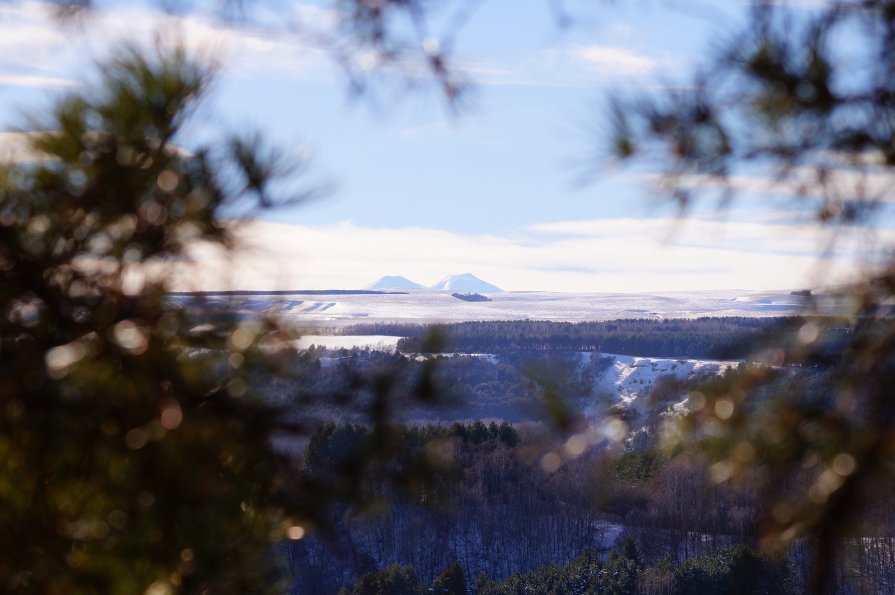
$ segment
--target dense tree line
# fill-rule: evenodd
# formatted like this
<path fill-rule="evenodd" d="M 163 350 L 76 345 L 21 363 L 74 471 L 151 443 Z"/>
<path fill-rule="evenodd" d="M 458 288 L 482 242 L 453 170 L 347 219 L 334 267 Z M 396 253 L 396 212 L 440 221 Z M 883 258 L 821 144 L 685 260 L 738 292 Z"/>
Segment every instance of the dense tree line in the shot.
<path fill-rule="evenodd" d="M 396 418 L 409 422 L 452 422 L 458 420 L 493 419 L 515 423 L 542 419 L 551 399 L 560 403 L 568 416 L 596 419 L 609 414 L 624 418 L 630 431 L 656 421 L 674 405 L 682 402 L 690 391 L 714 389 L 721 377 L 715 377 L 716 366 L 701 371 L 676 361 L 666 362 L 660 366 L 648 360 L 633 363 L 597 353 L 557 352 L 518 352 L 481 355 L 456 354 L 413 356 L 362 349 L 326 349 L 313 346 L 292 361 L 292 372 L 288 378 L 259 376 L 251 381 L 272 402 L 284 406 L 283 416 L 291 420 L 293 410 L 301 410 L 304 422 L 316 426 L 330 420 L 360 422 L 375 403 L 374 386 L 388 386 L 387 396 Z M 819 406 L 824 405 L 824 384 L 830 382 L 825 368 L 792 366 L 779 369 L 780 383 L 797 377 L 805 388 L 814 394 Z M 644 371 L 646 381 L 624 385 L 628 395 L 637 394 L 636 402 L 620 401 L 620 373 L 617 366 L 635 366 L 629 370 Z M 414 396 L 427 382 L 437 394 L 437 398 L 422 401 Z M 762 401 L 757 394 L 752 405 Z M 744 363 L 738 369 L 749 369 Z"/>
<path fill-rule="evenodd" d="M 282 548 L 294 581 L 291 593 L 410 593 L 427 593 L 450 568 L 454 578 L 463 575 L 467 592 L 497 595 L 508 593 L 781 593 L 802 591 L 809 575 L 813 544 L 798 541 L 777 557 L 759 554 L 762 502 L 758 489 L 748 482 L 705 483 L 712 471 L 706 458 L 683 451 L 627 450 L 620 457 L 599 446 L 572 457 L 535 425 L 475 424 L 400 426 L 398 456 L 367 474 L 363 508 L 349 503 L 331 508 L 332 534 L 307 537 Z M 865 521 L 855 532 L 863 537 L 839 544 L 836 571 L 837 593 L 882 593 L 895 584 L 895 540 L 889 539 L 895 520 L 883 501 L 863 510 Z M 306 447 L 304 474 L 327 475 L 373 438 L 370 429 L 354 424 L 326 424 L 316 432 Z M 414 466 L 424 459 L 438 470 L 435 484 L 398 484 L 394 466 Z M 555 470 L 544 469 L 543 452 L 561 452 L 563 464 Z M 793 487 L 809 478 L 792 478 Z M 375 503 L 389 501 L 387 509 Z"/>
<path fill-rule="evenodd" d="M 617 549 L 613 549 L 607 557 L 590 548 L 564 564 L 547 564 L 527 573 L 515 573 L 504 581 L 494 581 L 481 574 L 473 581 L 467 581 L 461 565 L 456 562 L 448 567 L 427 587 L 411 566 L 392 565 L 383 570 L 363 574 L 350 589 L 344 588 L 339 593 L 346 595 L 425 595 L 429 593 L 491 595 L 516 595 L 520 593 L 533 593 L 557 595 L 596 595 L 600 594 L 697 595 L 708 593 L 737 593 L 761 595 L 783 595 L 794 593 L 793 570 L 784 558 L 764 555 L 741 545 L 689 558 L 678 564 L 666 558 L 652 564 L 646 564 L 634 540 L 628 537 Z"/>
<path fill-rule="evenodd" d="M 363 477 L 361 497 L 329 509 L 330 533 L 322 532 L 282 547 L 293 581 L 292 593 L 389 592 L 393 579 L 427 590 L 441 571 L 455 562 L 461 566 L 470 588 L 487 584 L 501 594 L 512 585 L 536 585 L 538 566 L 564 564 L 593 547 L 604 565 L 621 531 L 635 539 L 645 564 L 636 576 L 637 592 L 685 593 L 688 585 L 724 585 L 731 569 L 704 574 L 700 563 L 723 567 L 731 557 L 725 551 L 739 544 L 745 546 L 737 555 L 748 561 L 760 542 L 763 501 L 758 482 L 705 484 L 716 471 L 708 460 L 683 450 L 656 450 L 657 430 L 669 411 L 661 402 L 678 401 L 694 387 L 685 381 L 656 382 L 643 396 L 656 404 L 656 415 L 638 419 L 612 408 L 613 399 L 606 400 L 606 414 L 625 421 L 629 432 L 622 454 L 608 452 L 605 440 L 576 457 L 568 456 L 563 443 L 553 444 L 541 425 L 482 422 L 450 423 L 494 406 L 502 398 L 514 407 L 538 404 L 539 393 L 553 380 L 563 396 L 580 395 L 578 403 L 595 402 L 593 378 L 609 358 L 594 353 L 589 359 L 576 352 L 516 352 L 490 356 L 448 356 L 412 357 L 367 350 L 331 350 L 311 348 L 296 361 L 305 370 L 300 383 L 283 389 L 306 390 L 305 399 L 333 400 L 333 408 L 320 414 L 324 419 L 345 408 L 344 398 L 370 399 L 362 387 L 378 384 L 376 378 L 389 378 L 396 398 L 415 388 L 426 364 L 437 362 L 431 379 L 447 397 L 436 409 L 404 408 L 408 420 L 441 419 L 441 425 L 398 425 L 388 436 L 390 457 L 375 466 L 362 469 L 353 466 L 367 447 L 387 440 L 365 424 L 328 422 L 319 427 L 305 447 L 303 475 L 335 484 L 348 474 Z M 895 523 L 883 505 L 866 508 L 857 538 L 838 546 L 836 581 L 843 593 L 876 593 L 878 585 L 895 580 L 895 542 L 888 537 Z M 810 368 L 781 369 L 772 393 L 797 385 L 802 396 L 822 408 L 828 397 L 829 371 Z M 796 592 L 805 585 L 815 546 L 799 541 L 787 548 Z M 704 394 L 724 394 L 738 381 L 726 375 L 700 380 Z M 406 482 L 404 471 L 424 468 L 434 472 L 437 483 Z M 556 471 L 543 468 L 543 453 L 559 452 L 563 463 Z M 810 467 L 801 476 L 787 479 L 794 491 L 813 481 Z M 727 374 L 749 376 L 751 368 L 743 365 Z M 754 393 L 756 408 L 764 397 Z"/>
<path fill-rule="evenodd" d="M 592 403 L 592 397 L 610 397 L 594 393 L 595 381 L 612 360 L 599 357 L 583 357 L 576 353 L 527 353 L 503 354 L 498 357 L 442 356 L 424 360 L 406 357 L 400 354 L 358 349 L 329 350 L 313 347 L 292 361 L 293 373 L 290 378 L 259 377 L 253 381 L 275 403 L 300 405 L 305 420 L 316 420 L 321 423 L 331 419 L 358 421 L 365 408 L 371 404 L 372 394 L 368 389 L 380 378 L 390 381 L 389 401 L 399 410 L 394 414 L 401 419 L 443 421 L 482 419 L 499 419 L 513 422 L 536 419 L 542 407 L 542 393 L 547 383 L 573 407 L 582 407 Z M 413 396 L 426 377 L 438 393 L 438 399 L 423 402 Z M 289 417 L 291 407 L 284 414 Z"/>
<path fill-rule="evenodd" d="M 566 474 L 547 476 L 530 457 L 519 456 L 534 445 L 529 435 L 525 448 L 520 431 L 507 424 L 477 423 L 442 426 L 405 426 L 396 431 L 399 443 L 394 459 L 367 474 L 364 503 L 389 502 L 390 506 L 374 513 L 360 509 L 356 503 L 331 509 L 332 539 L 317 536 L 289 545 L 286 555 L 295 579 L 295 593 L 328 593 L 354 581 L 360 574 L 385 567 L 394 562 L 411 565 L 426 582 L 455 560 L 466 568 L 476 572 L 487 570 L 504 576 L 518 568 L 529 568 L 532 560 L 565 559 L 591 543 L 590 516 L 584 491 L 568 491 L 560 479 Z M 339 467 L 351 459 L 351 448 L 362 448 L 372 436 L 361 427 L 349 424 L 326 424 L 308 444 L 304 474 L 325 479 L 339 472 Z M 437 470 L 435 482 L 411 484 L 395 482 L 397 467 L 415 467 L 424 463 Z M 531 488 L 520 489 L 519 482 L 533 481 Z"/>
<path fill-rule="evenodd" d="M 740 545 L 688 558 L 677 564 L 666 557 L 653 564 L 646 564 L 633 539 L 629 538 L 606 558 L 589 549 L 564 565 L 555 564 L 543 566 L 528 574 L 515 574 L 501 583 L 480 576 L 472 591 L 478 595 L 514 595 L 518 593 L 549 593 L 559 595 L 635 594 L 664 595 L 694 595 L 708 593 L 737 593 L 763 595 L 794 593 L 792 571 L 784 558 L 762 555 L 747 547 Z"/>
<path fill-rule="evenodd" d="M 352 587 L 340 589 L 339 595 L 426 595 L 430 594 L 441 595 L 466 595 L 468 591 L 466 578 L 462 566 L 458 562 L 454 562 L 445 568 L 427 587 L 411 566 L 402 566 L 394 564 L 381 571 L 375 571 L 362 575 Z"/>
<path fill-rule="evenodd" d="M 477 293 L 452 293 L 451 296 L 464 301 L 473 302 L 489 302 L 493 300 L 484 295 Z"/>
<path fill-rule="evenodd" d="M 515 429 L 508 422 L 486 424 L 480 420 L 468 425 L 456 422 L 448 426 L 435 425 L 415 426 L 402 425 L 398 431 L 403 451 L 412 452 L 437 441 L 447 441 L 456 440 L 462 445 L 479 445 L 486 444 L 491 448 L 503 447 L 514 448 L 519 442 L 519 437 Z M 328 422 L 314 432 L 305 448 L 303 461 L 306 472 L 314 474 L 324 471 L 329 467 L 336 466 L 353 457 L 354 453 L 368 448 L 373 436 L 369 428 L 360 424 Z"/>
<path fill-rule="evenodd" d="M 429 325 L 384 323 L 356 325 L 345 329 L 343 334 L 382 334 L 402 337 L 397 348 L 405 352 L 441 351 L 465 353 L 503 353 L 517 351 L 594 351 L 631 356 L 744 359 L 773 337 L 777 337 L 799 327 L 805 321 L 797 317 L 752 318 L 748 317 L 703 317 L 695 319 L 626 319 L 610 321 L 566 322 L 524 320 L 516 321 L 473 321 L 434 326 Z M 842 343 L 844 331 L 830 331 L 827 340 L 832 352 Z M 430 341 L 432 331 L 440 335 L 441 341 Z"/>

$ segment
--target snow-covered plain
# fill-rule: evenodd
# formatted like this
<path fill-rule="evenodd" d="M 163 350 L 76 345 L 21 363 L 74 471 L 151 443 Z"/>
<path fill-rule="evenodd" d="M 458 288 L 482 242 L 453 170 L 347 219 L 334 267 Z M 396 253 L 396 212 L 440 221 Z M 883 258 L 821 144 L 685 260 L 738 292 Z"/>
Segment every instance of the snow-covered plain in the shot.
<path fill-rule="evenodd" d="M 804 307 L 804 298 L 784 292 L 713 291 L 657 294 L 518 292 L 492 293 L 490 302 L 468 302 L 457 299 L 446 292 L 426 290 L 411 291 L 402 294 L 294 295 L 282 296 L 210 297 L 208 301 L 226 300 L 228 306 L 248 311 L 273 310 L 279 312 L 295 323 L 312 327 L 341 327 L 364 322 L 454 322 L 474 320 L 517 320 L 592 321 L 628 318 L 693 318 L 703 316 L 737 316 L 760 317 L 798 314 Z M 832 298 L 822 298 L 821 305 L 825 310 L 836 311 L 841 305 Z"/>
<path fill-rule="evenodd" d="M 330 349 L 367 349 L 391 352 L 395 350 L 400 337 L 379 335 L 339 335 L 335 336 L 319 335 L 304 335 L 294 343 L 298 349 L 308 349 L 313 345 Z"/>

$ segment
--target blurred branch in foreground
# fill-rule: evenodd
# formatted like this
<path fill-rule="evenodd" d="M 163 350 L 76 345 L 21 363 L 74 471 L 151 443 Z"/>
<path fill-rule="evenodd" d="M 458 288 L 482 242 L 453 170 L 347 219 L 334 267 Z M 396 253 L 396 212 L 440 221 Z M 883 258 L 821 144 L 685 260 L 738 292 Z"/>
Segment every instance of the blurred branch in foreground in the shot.
<path fill-rule="evenodd" d="M 384 372 L 372 386 L 352 386 L 352 394 L 364 392 L 368 400 L 354 406 L 370 419 L 371 441 L 332 482 L 299 478 L 295 457 L 278 455 L 271 439 L 308 436 L 312 430 L 293 405 L 291 418 L 255 389 L 259 379 L 291 377 L 294 333 L 269 316 L 244 317 L 226 310 L 202 312 L 174 305 L 167 295 L 166 279 L 173 266 L 189 260 L 187 247 L 200 241 L 228 250 L 233 245 L 232 224 L 223 224 L 220 213 L 238 208 L 250 213 L 294 199 L 272 192 L 280 168 L 274 151 L 259 150 L 260 141 L 227 139 L 186 152 L 174 143 L 209 86 L 212 73 L 175 47 L 150 55 L 127 49 L 101 68 L 97 91 L 69 94 L 31 125 L 47 132 L 27 134 L 26 160 L 0 166 L 0 532 L 0 589 L 22 593 L 276 592 L 279 567 L 269 545 L 284 538 L 298 539 L 334 499 L 356 499 L 365 464 L 391 454 L 389 437 L 395 374 Z M 409 392 L 432 395 L 417 388 L 427 383 L 423 373 Z"/>
<path fill-rule="evenodd" d="M 895 3 L 878 0 L 863 2 L 834 1 L 809 10 L 790 9 L 781 3 L 756 2 L 741 34 L 725 40 L 704 71 L 695 76 L 692 87 L 648 96 L 614 99 L 612 149 L 618 159 L 648 165 L 685 214 L 699 200 L 714 196 L 722 207 L 746 193 L 788 196 L 831 232 L 831 251 L 841 235 L 850 234 L 870 244 L 880 227 L 885 227 L 895 181 L 895 103 L 891 75 L 895 67 Z M 765 488 L 764 544 L 782 547 L 807 537 L 814 546 L 814 570 L 810 590 L 823 593 L 832 588 L 837 546 L 848 538 L 869 536 L 875 529 L 865 515 L 878 501 L 889 497 L 895 443 L 895 411 L 891 402 L 895 331 L 888 309 L 895 297 L 895 263 L 883 245 L 883 257 L 868 250 L 868 262 L 854 263 L 868 271 L 840 291 L 849 295 L 852 306 L 845 320 L 811 319 L 784 341 L 770 341 L 763 349 L 765 366 L 754 366 L 707 393 L 692 397 L 695 414 L 685 419 L 684 434 L 676 434 L 672 442 L 698 440 L 713 459 L 710 476 L 717 483 L 747 475 Z M 769 383 L 776 363 L 811 361 L 829 329 L 845 328 L 850 339 L 836 367 L 815 385 Z M 771 400 L 757 398 L 762 392 L 774 394 Z"/>

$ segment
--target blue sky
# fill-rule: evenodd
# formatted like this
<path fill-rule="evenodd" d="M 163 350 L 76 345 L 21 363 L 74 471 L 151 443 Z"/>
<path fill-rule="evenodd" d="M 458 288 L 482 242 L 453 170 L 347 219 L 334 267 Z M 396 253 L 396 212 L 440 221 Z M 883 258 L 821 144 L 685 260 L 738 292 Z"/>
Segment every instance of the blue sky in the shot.
<path fill-rule="evenodd" d="M 61 29 L 36 2 L 0 6 L 0 127 L 11 129 L 20 124 L 19 108 L 37 109 L 50 97 L 81 85 L 92 61 L 108 55 L 117 39 L 149 39 L 156 30 L 178 31 L 192 49 L 214 53 L 224 66 L 210 100 L 183 145 L 221 128 L 259 129 L 296 158 L 312 157 L 311 179 L 335 184 L 325 199 L 268 215 L 240 233 L 254 249 L 236 257 L 224 276 L 215 274 L 218 258 L 197 247 L 205 263 L 204 288 L 235 285 L 268 288 L 359 287 L 381 275 L 402 274 L 427 285 L 450 273 L 470 272 L 512 290 L 603 291 L 653 291 L 691 289 L 785 289 L 853 275 L 856 244 L 847 238 L 832 257 L 816 265 L 826 237 L 808 223 L 793 225 L 794 207 L 784 194 L 763 192 L 758 180 L 744 180 L 745 197 L 722 217 L 707 207 L 678 227 L 674 210 L 651 185 L 649 172 L 621 172 L 601 158 L 602 115 L 606 92 L 637 92 L 686 83 L 686 74 L 703 59 L 714 40 L 740 23 L 746 2 L 567 2 L 575 24 L 561 28 L 547 1 L 488 0 L 470 18 L 456 36 L 456 62 L 474 84 L 468 107 L 455 114 L 423 76 L 416 91 L 404 92 L 402 80 L 386 73 L 376 75 L 379 92 L 355 99 L 330 55 L 303 35 L 272 35 L 255 28 L 233 29 L 200 12 L 176 19 L 163 17 L 153 8 L 113 3 L 80 27 Z M 332 14 L 324 3 L 270 2 L 271 9 L 259 18 L 269 23 L 295 19 L 323 31 L 331 26 Z M 436 18 L 433 37 L 441 31 Z"/>

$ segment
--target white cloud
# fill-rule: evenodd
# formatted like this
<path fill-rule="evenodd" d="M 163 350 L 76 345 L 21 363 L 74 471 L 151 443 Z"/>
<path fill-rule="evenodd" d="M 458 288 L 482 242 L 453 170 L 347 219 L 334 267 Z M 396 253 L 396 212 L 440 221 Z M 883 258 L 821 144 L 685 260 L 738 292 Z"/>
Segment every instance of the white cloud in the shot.
<path fill-rule="evenodd" d="M 44 2 L 25 2 L 6 5 L 0 2 L 0 71 L 12 72 L 5 84 L 54 87 L 82 72 L 85 65 L 106 55 L 116 43 L 127 42 L 151 45 L 160 31 L 170 38 L 182 40 L 191 50 L 215 54 L 227 73 L 242 78 L 275 71 L 308 80 L 330 81 L 336 78 L 330 54 L 325 48 L 326 40 L 339 39 L 334 33 L 338 23 L 337 12 L 310 4 L 262 6 L 252 10 L 252 22 L 237 24 L 221 21 L 213 13 L 193 12 L 183 15 L 168 15 L 161 11 L 122 4 L 99 10 L 84 19 L 63 23 L 53 17 Z M 457 61 L 454 66 L 476 84 L 502 86 L 576 87 L 588 88 L 603 83 L 641 84 L 648 75 L 674 68 L 681 59 L 644 54 L 629 48 L 604 45 L 579 45 L 532 52 L 510 61 L 486 62 Z M 385 67 L 385 71 L 422 79 L 431 78 L 431 71 L 421 62 L 380 66 L 372 53 L 367 61 L 361 51 L 354 55 L 361 67 Z"/>
<path fill-rule="evenodd" d="M 622 48 L 595 45 L 573 47 L 568 53 L 579 62 L 595 68 L 600 72 L 618 76 L 635 77 L 643 77 L 655 72 L 659 65 L 659 61 L 646 55 Z"/>
<path fill-rule="evenodd" d="M 865 256 L 876 248 L 868 243 L 871 235 L 879 242 L 895 247 L 895 230 L 871 229 L 862 227 L 844 226 L 825 228 L 813 223 L 773 222 L 772 217 L 763 222 L 693 218 L 671 219 L 667 218 L 649 219 L 622 218 L 544 223 L 531 227 L 535 231 L 571 237 L 590 238 L 610 242 L 629 240 L 650 244 L 663 243 L 671 251 L 704 249 L 722 251 L 729 255 L 741 252 L 773 257 L 786 255 L 816 259 L 824 250 L 832 250 L 828 257 L 851 260 Z"/>
<path fill-rule="evenodd" d="M 57 21 L 53 20 L 48 5 L 40 2 L 23 2 L 19 3 L 3 3 L 0 7 L 0 64 L 47 70 L 58 66 L 55 54 L 71 39 L 68 32 L 59 27 Z"/>
<path fill-rule="evenodd" d="M 812 10 L 831 9 L 835 4 L 837 0 L 772 0 L 771 3 L 789 8 Z"/>
<path fill-rule="evenodd" d="M 65 78 L 25 74 L 26 75 L 0 72 L 0 87 L 22 87 L 45 88 L 63 88 L 75 85 L 74 81 Z"/>
<path fill-rule="evenodd" d="M 291 75 L 329 75 L 320 70 L 326 63 L 324 54 L 306 39 L 302 31 L 294 32 L 282 23 L 240 27 L 220 21 L 213 14 L 195 13 L 178 16 L 168 15 L 159 10 L 122 5 L 100 10 L 70 22 L 57 20 L 46 3 L 25 2 L 10 5 L 0 5 L 0 67 L 7 71 L 0 79 L 0 85 L 62 86 L 69 76 L 91 62 L 106 55 L 117 44 L 125 42 L 149 46 L 154 43 L 158 34 L 183 43 L 192 51 L 219 56 L 223 65 L 232 73 L 243 75 L 275 70 L 287 72 Z M 328 27 L 332 17 L 328 12 L 314 7 L 300 5 L 294 9 L 295 17 L 309 28 Z"/>
<path fill-rule="evenodd" d="M 626 47 L 607 45 L 572 45 L 539 50 L 528 54 L 515 61 L 483 62 L 462 65 L 464 70 L 478 84 L 498 86 L 524 86 L 589 88 L 606 84 L 627 86 L 667 88 L 671 85 L 678 85 L 670 80 L 656 80 L 657 77 L 678 76 L 688 62 L 685 58 L 664 52 L 658 53 L 647 53 Z"/>
<path fill-rule="evenodd" d="M 605 219 L 546 223 L 512 235 L 470 235 L 429 228 L 385 228 L 361 227 L 348 222 L 332 225 L 293 225 L 255 221 L 243 224 L 237 233 L 243 247 L 228 258 L 200 246 L 193 250 L 198 264 L 180 271 L 178 286 L 183 289 L 241 288 L 264 289 L 325 288 L 359 288 L 384 274 L 399 274 L 428 285 L 449 273 L 471 272 L 505 289 L 591 292 L 692 290 L 697 289 L 788 289 L 829 284 L 853 279 L 870 250 L 865 243 L 866 235 L 855 229 L 851 237 L 842 237 L 834 253 L 822 255 L 829 239 L 809 226 L 769 225 L 688 219 L 675 235 L 675 219 Z M 884 247 L 895 245 L 895 231 L 876 237 Z"/>
<path fill-rule="evenodd" d="M 867 164 L 848 165 L 833 162 L 822 170 L 805 166 L 794 167 L 783 176 L 761 175 L 731 175 L 724 178 L 701 174 L 685 174 L 671 180 L 682 189 L 699 191 L 720 191 L 728 189 L 741 194 L 765 198 L 776 197 L 791 201 L 799 199 L 804 206 L 842 208 L 845 204 L 861 201 L 870 203 L 895 204 L 895 173 L 889 168 Z M 651 174 L 638 177 L 650 183 L 662 185 L 664 181 L 659 175 Z"/>

